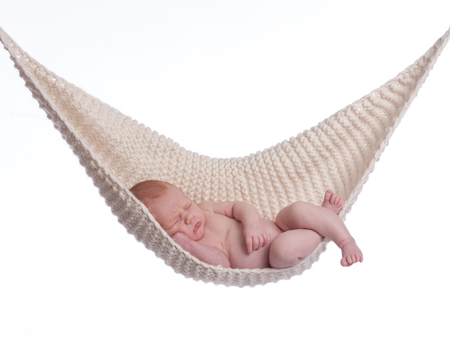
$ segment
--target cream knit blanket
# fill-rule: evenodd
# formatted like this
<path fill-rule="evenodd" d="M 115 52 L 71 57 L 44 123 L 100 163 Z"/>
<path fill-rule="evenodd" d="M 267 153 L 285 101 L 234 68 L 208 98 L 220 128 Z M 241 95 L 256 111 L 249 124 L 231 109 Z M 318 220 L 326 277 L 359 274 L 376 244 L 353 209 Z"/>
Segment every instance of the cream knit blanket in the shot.
<path fill-rule="evenodd" d="M 127 230 L 177 272 L 194 279 L 219 284 L 242 286 L 252 286 L 289 278 L 310 268 L 324 250 L 329 240 L 325 239 L 313 254 L 298 265 L 287 269 L 225 269 L 205 264 L 181 249 L 162 229 L 147 210 L 128 190 L 135 183 L 150 179 L 159 179 L 175 184 L 196 202 L 244 200 L 254 205 L 265 218 L 274 219 L 280 209 L 299 199 L 320 205 L 325 191 L 331 189 L 340 194 L 347 203 L 340 215 L 343 220 L 352 207 L 390 138 L 450 37 L 450 29 L 416 62 L 384 85 L 323 121 L 311 129 L 261 152 L 240 158 L 219 159 L 202 156 L 182 148 L 176 143 L 140 124 L 51 72 L 28 55 L 0 27 L 0 40 L 9 52 L 26 85 L 78 157 L 114 214 Z"/>

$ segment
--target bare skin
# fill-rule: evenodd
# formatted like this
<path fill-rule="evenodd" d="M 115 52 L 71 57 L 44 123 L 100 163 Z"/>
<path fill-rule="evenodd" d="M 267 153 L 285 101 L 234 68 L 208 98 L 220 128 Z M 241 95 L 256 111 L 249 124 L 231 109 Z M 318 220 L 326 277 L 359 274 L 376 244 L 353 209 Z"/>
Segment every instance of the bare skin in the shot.
<path fill-rule="evenodd" d="M 173 185 L 168 184 L 168 190 L 159 197 L 146 204 L 149 210 L 162 227 L 182 248 L 201 260 L 212 265 L 235 268 L 286 268 L 296 265 L 313 252 L 321 242 L 322 237 L 326 237 L 335 242 L 342 252 L 341 266 L 347 266 L 363 261 L 362 252 L 338 215 L 344 204 L 343 200 L 336 194 L 329 190 L 325 194 L 322 207 L 299 201 L 294 203 L 280 211 L 275 222 L 262 218 L 253 206 L 244 202 L 232 202 L 218 203 L 206 202 L 195 204 Z"/>
<path fill-rule="evenodd" d="M 341 266 L 349 266 L 358 261 L 363 262 L 363 257 L 362 252 L 356 244 L 355 240 L 351 236 L 351 239 L 344 239 L 339 245 L 342 251 Z M 326 208 L 332 211 L 337 215 L 339 214 L 344 205 L 343 200 L 336 194 L 329 190 L 325 193 L 324 201 L 322 207 Z"/>

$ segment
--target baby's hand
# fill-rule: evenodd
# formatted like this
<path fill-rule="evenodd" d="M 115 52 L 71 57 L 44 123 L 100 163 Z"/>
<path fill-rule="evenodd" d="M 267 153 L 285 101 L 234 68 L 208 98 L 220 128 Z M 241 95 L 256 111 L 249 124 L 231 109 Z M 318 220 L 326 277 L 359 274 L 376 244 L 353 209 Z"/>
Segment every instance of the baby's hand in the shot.
<path fill-rule="evenodd" d="M 258 220 L 257 222 L 253 222 L 244 224 L 243 233 L 245 239 L 248 252 L 250 255 L 254 251 L 258 250 L 260 248 L 264 247 L 268 242 L 269 237 L 266 230 Z"/>
<path fill-rule="evenodd" d="M 172 234 L 172 239 L 185 250 L 187 250 L 186 247 L 187 245 L 191 240 L 188 236 L 183 233 L 179 232 L 178 232 L 173 235 Z"/>

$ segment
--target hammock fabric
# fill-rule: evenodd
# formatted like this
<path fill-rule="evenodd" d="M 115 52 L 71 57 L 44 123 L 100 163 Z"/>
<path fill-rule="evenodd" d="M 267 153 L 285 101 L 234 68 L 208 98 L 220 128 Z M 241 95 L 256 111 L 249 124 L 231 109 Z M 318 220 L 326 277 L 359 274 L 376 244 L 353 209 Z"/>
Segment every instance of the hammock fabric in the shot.
<path fill-rule="evenodd" d="M 138 182 L 150 179 L 163 180 L 178 186 L 195 202 L 208 201 L 216 202 L 242 200 L 253 204 L 264 217 L 273 220 L 280 209 L 300 199 L 318 205 L 322 203 L 324 191 L 332 189 L 341 195 L 346 204 L 340 215 L 343 220 L 357 198 L 390 138 L 450 37 L 450 29 L 417 61 L 384 85 L 303 133 L 263 151 L 241 158 L 218 159 L 200 155 L 186 150 L 173 141 L 135 121 L 49 71 L 28 55 L 0 27 L 0 40 L 6 48 L 30 91 L 77 156 L 113 213 L 127 230 L 177 272 L 189 278 L 231 286 L 253 286 L 290 278 L 310 268 L 324 250 L 329 240 L 325 238 L 313 254 L 296 266 L 285 269 L 226 269 L 203 263 L 179 247 L 163 230 L 144 206 L 127 190 Z"/>

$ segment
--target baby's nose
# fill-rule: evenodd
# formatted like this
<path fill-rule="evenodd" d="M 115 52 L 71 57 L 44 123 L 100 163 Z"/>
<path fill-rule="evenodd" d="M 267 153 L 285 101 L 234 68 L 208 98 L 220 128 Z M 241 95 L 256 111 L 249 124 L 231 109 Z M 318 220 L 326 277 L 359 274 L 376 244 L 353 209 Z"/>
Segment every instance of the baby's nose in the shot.
<path fill-rule="evenodd" d="M 188 215 L 187 213 L 185 220 L 186 224 L 189 224 L 192 220 L 194 216 L 193 214 L 189 213 Z"/>

